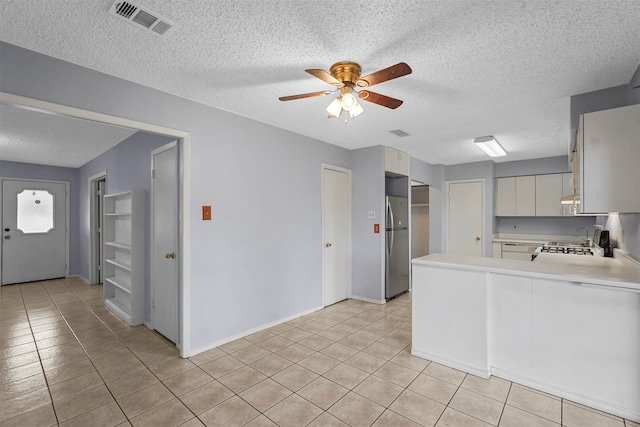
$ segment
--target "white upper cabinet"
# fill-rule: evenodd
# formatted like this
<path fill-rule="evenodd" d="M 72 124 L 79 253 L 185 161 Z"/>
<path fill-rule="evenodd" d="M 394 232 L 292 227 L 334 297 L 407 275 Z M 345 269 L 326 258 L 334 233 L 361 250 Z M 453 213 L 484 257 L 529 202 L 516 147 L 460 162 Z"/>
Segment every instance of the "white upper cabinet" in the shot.
<path fill-rule="evenodd" d="M 575 193 L 574 180 L 574 173 L 563 173 L 562 176 L 562 197 L 573 195 Z M 562 216 L 575 216 L 572 210 L 573 206 L 564 204 L 562 207 Z"/>
<path fill-rule="evenodd" d="M 579 200 L 578 213 L 640 212 L 640 104 L 629 106 L 584 114 L 580 117 L 579 130 L 577 136 L 577 164 L 579 175 Z"/>
<path fill-rule="evenodd" d="M 536 183 L 535 176 L 519 176 L 517 177 L 496 178 L 496 192 L 495 199 L 496 201 L 495 216 L 536 216 Z"/>
<path fill-rule="evenodd" d="M 536 197 L 535 204 L 535 211 L 536 216 L 563 216 L 563 206 L 560 201 L 560 200 L 563 195 L 563 174 L 549 174 L 547 175 L 535 175 L 535 193 Z"/>
<path fill-rule="evenodd" d="M 403 152 L 389 147 L 385 147 L 385 171 L 391 175 L 402 176 L 410 176 L 410 158 L 409 154 Z"/>

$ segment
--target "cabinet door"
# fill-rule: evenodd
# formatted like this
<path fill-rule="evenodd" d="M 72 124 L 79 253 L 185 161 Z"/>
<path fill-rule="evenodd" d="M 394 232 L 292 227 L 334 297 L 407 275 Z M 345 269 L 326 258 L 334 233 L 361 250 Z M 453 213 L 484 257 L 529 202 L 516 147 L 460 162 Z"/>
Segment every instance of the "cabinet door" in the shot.
<path fill-rule="evenodd" d="M 395 174 L 399 173 L 398 162 L 398 151 L 390 147 L 385 147 L 385 171 L 395 173 Z"/>
<path fill-rule="evenodd" d="M 640 104 L 624 107 L 584 114 L 582 134 L 583 141 L 582 166 L 582 209 L 584 213 L 615 212 L 640 212 L 640 192 L 637 187 L 640 180 L 640 123 Z"/>
<path fill-rule="evenodd" d="M 516 206 L 516 216 L 536 216 L 536 195 L 535 197 L 536 185 L 535 176 L 520 176 L 515 178 Z"/>
<path fill-rule="evenodd" d="M 400 175 L 409 176 L 410 174 L 410 158 L 409 154 L 406 153 L 401 151 L 397 151 L 398 165 L 398 172 Z"/>
<path fill-rule="evenodd" d="M 495 198 L 496 202 L 495 213 L 496 216 L 515 216 L 516 214 L 515 210 L 516 198 L 516 194 L 515 177 L 509 177 L 505 178 L 500 178 L 496 179 L 496 193 Z"/>
<path fill-rule="evenodd" d="M 536 194 L 535 206 L 536 216 L 563 216 L 563 207 L 560 201 L 563 194 L 563 174 L 550 174 L 548 175 L 535 175 L 535 196 Z"/>

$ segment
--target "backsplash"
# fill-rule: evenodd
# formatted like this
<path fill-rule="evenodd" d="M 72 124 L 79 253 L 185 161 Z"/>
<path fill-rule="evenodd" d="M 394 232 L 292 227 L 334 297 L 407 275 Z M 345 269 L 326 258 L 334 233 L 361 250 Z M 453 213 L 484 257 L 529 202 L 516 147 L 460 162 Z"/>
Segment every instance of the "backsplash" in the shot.
<path fill-rule="evenodd" d="M 624 251 L 636 260 L 640 261 L 640 213 L 630 213 L 624 214 L 611 214 L 607 217 L 604 228 L 610 230 L 610 236 L 613 246 L 618 248 Z"/>
<path fill-rule="evenodd" d="M 496 222 L 495 233 L 528 234 L 560 235 L 571 236 L 586 236 L 585 230 L 578 231 L 579 228 L 584 227 L 588 228 L 589 236 L 593 236 L 594 226 L 597 222 L 595 217 L 588 217 L 580 216 L 576 217 L 571 216 L 567 217 L 496 217 Z"/>

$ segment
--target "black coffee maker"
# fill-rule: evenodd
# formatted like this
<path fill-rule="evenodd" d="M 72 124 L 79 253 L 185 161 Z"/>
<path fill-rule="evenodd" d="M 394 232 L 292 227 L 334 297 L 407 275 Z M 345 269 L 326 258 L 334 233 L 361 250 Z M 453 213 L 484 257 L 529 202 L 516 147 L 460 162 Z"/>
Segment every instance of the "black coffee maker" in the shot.
<path fill-rule="evenodd" d="M 609 231 L 596 227 L 594 234 L 593 243 L 597 246 L 603 249 L 603 255 L 606 257 L 613 257 L 613 249 L 611 245 Z"/>

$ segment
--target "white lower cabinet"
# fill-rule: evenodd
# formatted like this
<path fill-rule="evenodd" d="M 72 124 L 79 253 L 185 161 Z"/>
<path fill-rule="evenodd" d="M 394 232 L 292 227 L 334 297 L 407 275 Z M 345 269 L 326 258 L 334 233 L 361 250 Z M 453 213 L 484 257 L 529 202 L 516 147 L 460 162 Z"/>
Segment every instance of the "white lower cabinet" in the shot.
<path fill-rule="evenodd" d="M 144 255 L 145 251 L 144 230 L 144 200 L 145 194 L 143 190 L 136 190 L 108 195 L 104 195 L 104 252 L 103 266 L 104 270 L 103 289 L 104 305 L 132 326 L 143 324 L 144 306 Z"/>

